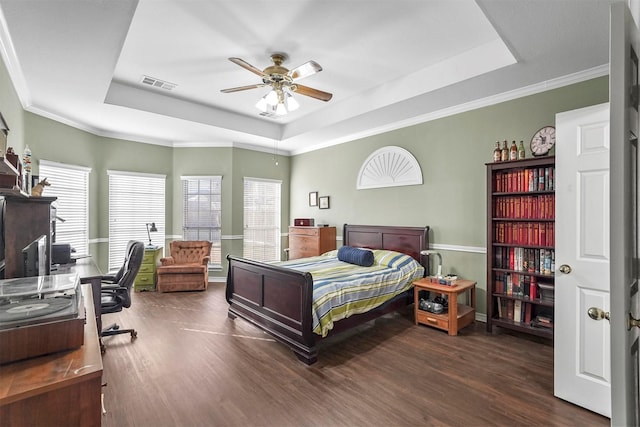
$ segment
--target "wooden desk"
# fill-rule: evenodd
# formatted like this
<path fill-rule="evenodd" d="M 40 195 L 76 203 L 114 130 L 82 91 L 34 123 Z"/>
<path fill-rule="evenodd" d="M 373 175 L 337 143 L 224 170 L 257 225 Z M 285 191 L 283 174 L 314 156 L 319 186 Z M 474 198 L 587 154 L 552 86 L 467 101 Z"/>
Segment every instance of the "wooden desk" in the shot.
<path fill-rule="evenodd" d="M 94 317 L 87 315 L 84 331 L 84 345 L 78 349 L 33 358 L 0 366 L 0 423 L 4 426 L 101 426 L 101 380 L 103 368 L 98 335 Z M 81 285 L 86 309 L 89 314 L 94 310 L 91 287 L 86 284 Z"/>
<path fill-rule="evenodd" d="M 415 321 L 416 325 L 423 324 L 448 331 L 449 335 L 457 335 L 458 331 L 464 327 L 475 321 L 475 290 L 476 282 L 462 279 L 458 279 L 455 286 L 450 286 L 432 283 L 428 277 L 414 282 L 414 306 Z M 437 314 L 425 311 L 419 309 L 419 291 L 424 290 L 434 293 L 446 295 L 449 302 L 448 313 Z M 466 304 L 457 303 L 458 295 L 468 291 Z"/>
<path fill-rule="evenodd" d="M 101 285 L 102 273 L 95 262 L 91 257 L 79 259 L 73 264 L 58 265 L 57 270 L 50 272 L 53 274 L 60 274 L 77 272 L 80 278 L 80 282 L 84 284 L 90 284 L 92 289 L 94 313 L 96 328 L 99 334 L 102 330 L 101 311 Z"/>

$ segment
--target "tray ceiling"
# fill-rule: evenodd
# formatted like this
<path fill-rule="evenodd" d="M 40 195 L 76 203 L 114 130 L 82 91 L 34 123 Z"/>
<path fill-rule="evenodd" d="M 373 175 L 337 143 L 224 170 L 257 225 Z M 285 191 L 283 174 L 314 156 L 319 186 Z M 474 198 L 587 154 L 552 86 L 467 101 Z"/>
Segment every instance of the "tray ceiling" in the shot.
<path fill-rule="evenodd" d="M 550 81 L 569 82 L 605 74 L 608 57 L 608 29 L 609 1 L 501 0 L 471 1 L 430 0 L 348 1 L 203 1 L 123 0 L 115 1 L 57 0 L 0 0 L 2 54 L 25 109 L 97 134 L 172 146 L 238 146 L 271 151 L 276 141 L 279 149 L 292 155 L 426 120 L 526 88 L 543 87 Z M 301 83 L 334 94 L 328 103 L 296 94 L 300 108 L 279 119 L 260 117 L 254 103 L 267 92 L 265 88 L 225 94 L 220 89 L 259 83 L 261 78 L 230 62 L 228 57 L 239 57 L 260 69 L 269 65 L 272 52 L 284 52 L 289 56 L 285 66 L 291 68 L 313 59 L 324 68 Z M 145 77 L 159 80 L 157 86 L 144 83 Z"/>

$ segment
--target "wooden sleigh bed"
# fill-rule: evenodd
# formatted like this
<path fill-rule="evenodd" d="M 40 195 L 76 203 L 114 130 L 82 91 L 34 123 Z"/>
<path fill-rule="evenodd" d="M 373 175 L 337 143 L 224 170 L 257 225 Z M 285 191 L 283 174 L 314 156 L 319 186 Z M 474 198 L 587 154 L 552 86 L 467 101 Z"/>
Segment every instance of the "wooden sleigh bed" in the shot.
<path fill-rule="evenodd" d="M 312 317 L 313 279 L 311 273 L 298 271 L 279 266 L 228 255 L 229 264 L 226 289 L 226 298 L 229 304 L 228 316 L 233 319 L 238 316 L 252 323 L 292 349 L 299 359 L 309 365 L 317 361 L 317 350 L 316 343 L 323 338 L 313 332 Z M 350 225 L 345 224 L 343 230 L 343 245 L 373 249 L 384 249 L 404 253 L 418 261 L 428 273 L 428 257 L 421 254 L 429 246 L 428 237 L 429 227 L 406 227 Z M 413 303 L 413 290 L 409 289 L 374 309 L 364 313 L 354 315 L 336 322 L 329 336 L 339 333 Z"/>

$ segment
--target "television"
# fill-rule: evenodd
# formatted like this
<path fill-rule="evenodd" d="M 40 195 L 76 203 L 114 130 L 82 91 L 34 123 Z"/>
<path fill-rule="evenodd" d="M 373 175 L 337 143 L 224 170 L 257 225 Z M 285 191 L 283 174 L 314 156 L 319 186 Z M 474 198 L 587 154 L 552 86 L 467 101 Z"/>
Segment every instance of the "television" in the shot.
<path fill-rule="evenodd" d="M 34 276 L 47 275 L 46 259 L 47 235 L 42 235 L 34 240 L 25 247 L 24 247 L 22 251 L 24 262 L 24 277 L 30 277 Z"/>

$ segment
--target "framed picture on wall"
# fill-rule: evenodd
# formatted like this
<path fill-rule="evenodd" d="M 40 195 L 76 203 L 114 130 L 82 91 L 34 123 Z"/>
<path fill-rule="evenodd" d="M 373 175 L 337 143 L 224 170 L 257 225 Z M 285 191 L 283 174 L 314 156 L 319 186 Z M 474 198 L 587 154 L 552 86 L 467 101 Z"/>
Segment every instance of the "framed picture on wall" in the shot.
<path fill-rule="evenodd" d="M 315 192 L 310 192 L 309 195 L 309 206 L 313 207 L 318 206 L 318 193 L 317 191 Z"/>
<path fill-rule="evenodd" d="M 329 209 L 330 207 L 329 196 L 322 196 L 321 198 L 320 196 L 318 200 L 319 204 L 319 209 Z"/>

